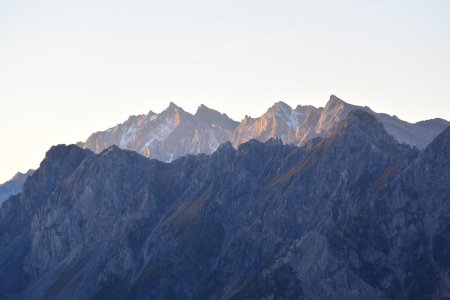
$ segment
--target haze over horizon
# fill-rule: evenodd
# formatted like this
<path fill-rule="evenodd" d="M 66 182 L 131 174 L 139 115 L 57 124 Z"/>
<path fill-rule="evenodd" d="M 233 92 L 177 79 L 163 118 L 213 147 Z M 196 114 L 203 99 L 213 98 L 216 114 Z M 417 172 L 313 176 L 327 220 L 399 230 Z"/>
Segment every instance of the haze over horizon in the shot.
<path fill-rule="evenodd" d="M 201 103 L 239 121 L 246 115 L 259 116 L 276 101 L 284 101 L 293 107 L 300 105 L 324 106 L 332 93 L 349 103 L 369 107 L 376 111 L 390 114 L 411 122 L 434 118 L 450 119 L 450 16 L 450 2 L 441 0 L 424 2 L 416 0 L 384 1 L 347 1 L 314 3 L 306 1 L 195 1 L 188 3 L 181 1 L 156 2 L 128 1 L 76 1 L 4 2 L 0 4 L 0 137 L 4 145 L 0 153 L 0 182 L 4 182 L 17 172 L 36 168 L 50 146 L 61 143 L 73 143 L 84 140 L 93 132 L 106 129 L 123 121 L 130 115 L 162 111 L 171 101 L 193 114 Z"/>

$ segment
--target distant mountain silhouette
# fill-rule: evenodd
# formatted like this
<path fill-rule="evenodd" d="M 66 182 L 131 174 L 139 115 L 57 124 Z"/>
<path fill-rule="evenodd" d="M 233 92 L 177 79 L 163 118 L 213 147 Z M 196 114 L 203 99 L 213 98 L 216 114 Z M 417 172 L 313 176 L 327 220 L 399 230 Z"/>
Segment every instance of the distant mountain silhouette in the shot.
<path fill-rule="evenodd" d="M 12 195 L 21 193 L 22 187 L 25 181 L 29 176 L 33 174 L 34 170 L 29 170 L 24 174 L 19 172 L 12 178 L 6 182 L 2 184 L 0 184 L 0 205 L 7 199 Z"/>

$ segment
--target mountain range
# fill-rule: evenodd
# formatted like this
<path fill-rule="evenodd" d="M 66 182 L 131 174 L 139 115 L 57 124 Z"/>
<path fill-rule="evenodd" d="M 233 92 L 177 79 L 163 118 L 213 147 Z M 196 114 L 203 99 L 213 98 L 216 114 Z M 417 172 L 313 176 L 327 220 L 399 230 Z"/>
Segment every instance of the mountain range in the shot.
<path fill-rule="evenodd" d="M 299 105 L 294 109 L 282 102 L 277 102 L 264 114 L 258 118 L 245 117 L 240 123 L 233 120 L 226 115 L 202 105 L 193 116 L 172 102 L 165 110 L 158 114 L 151 111 L 146 115 L 130 116 L 126 121 L 107 130 L 94 133 L 84 142 L 76 143 L 80 147 L 88 149 L 98 153 L 111 146 L 116 145 L 124 149 L 135 151 L 147 157 L 169 162 L 184 155 L 201 153 L 210 154 L 214 152 L 220 144 L 231 141 L 234 147 L 253 139 L 264 141 L 274 138 L 280 138 L 284 143 L 301 146 L 313 138 L 322 137 L 351 111 L 357 109 L 366 111 L 374 115 L 384 126 L 387 132 L 393 136 L 397 141 L 423 149 L 441 132 L 450 124 L 447 120 L 439 119 L 434 119 L 411 123 L 401 120 L 395 116 L 382 113 L 376 113 L 369 108 L 352 105 L 332 95 L 325 107 L 303 106 Z M 16 176 L 0 187 L 0 203 L 15 193 L 19 193 L 25 179 L 20 176 Z"/>
<path fill-rule="evenodd" d="M 189 115 L 173 105 L 161 114 L 131 118 L 127 124 L 139 124 L 143 126 L 126 128 L 123 124 L 93 138 L 97 153 L 73 145 L 52 147 L 35 173 L 26 180 L 21 193 L 10 198 L 0 207 L 0 292 L 3 297 L 14 299 L 444 299 L 450 297 L 450 221 L 450 128 L 444 129 L 423 150 L 399 142 L 394 130 L 384 123 L 381 116 L 359 109 L 343 112 L 345 105 L 333 98 L 323 110 L 305 109 L 318 112 L 310 137 L 298 141 L 301 146 L 282 143 L 292 135 L 277 135 L 275 139 L 261 127 L 255 126 L 264 142 L 253 139 L 234 147 L 241 139 L 223 143 L 211 154 L 186 155 L 176 159 L 179 149 L 165 156 L 170 163 L 147 158 L 135 152 L 106 145 L 110 138 L 127 137 L 120 146 L 139 147 L 140 130 L 152 118 L 160 124 L 174 124 L 159 122 L 165 118 L 182 123 Z M 247 138 L 246 131 L 223 115 L 217 115 L 223 122 L 203 120 L 202 126 L 209 123 L 210 137 L 227 132 L 240 132 L 243 140 Z M 147 144 L 165 146 L 165 141 L 177 141 L 170 135 L 182 131 L 176 125 L 165 138 Z M 193 142 L 186 146 L 213 150 L 216 141 L 200 145 Z M 273 109 L 272 127 L 281 130 L 277 110 Z M 441 120 L 410 125 L 430 129 Z M 265 123 L 263 117 L 257 120 L 247 118 L 248 128 L 257 122 Z M 192 121 L 190 129 L 201 132 L 200 124 Z M 324 116 L 334 106 L 341 114 Z M 296 129 L 296 138 L 307 134 Z M 148 156 L 159 154 L 154 147 Z"/>
<path fill-rule="evenodd" d="M 98 153 L 115 144 L 121 148 L 135 151 L 147 157 L 169 162 L 177 158 L 188 154 L 211 153 L 215 151 L 220 144 L 231 141 L 234 147 L 253 139 L 261 141 L 266 141 L 272 138 L 280 138 L 284 143 L 301 146 L 315 137 L 322 137 L 351 111 L 357 109 L 366 111 L 374 115 L 384 126 L 387 132 L 393 136 L 397 141 L 423 149 L 443 130 L 450 125 L 448 121 L 441 119 L 433 119 L 412 124 L 386 114 L 373 112 L 370 108 L 351 105 L 332 95 L 324 108 L 318 108 L 311 106 L 298 106 L 294 109 L 283 102 L 277 102 L 265 113 L 260 118 L 252 118 L 247 116 L 239 123 L 231 119 L 226 115 L 201 105 L 193 116 L 171 102 L 168 108 L 159 114 L 152 112 L 146 115 L 132 116 L 126 121 L 107 130 L 94 133 L 81 145 Z"/>

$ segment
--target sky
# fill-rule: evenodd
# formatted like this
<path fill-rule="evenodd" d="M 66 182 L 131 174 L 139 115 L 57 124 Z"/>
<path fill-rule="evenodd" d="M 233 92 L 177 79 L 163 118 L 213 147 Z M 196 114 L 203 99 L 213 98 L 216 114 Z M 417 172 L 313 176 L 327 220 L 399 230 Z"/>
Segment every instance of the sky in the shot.
<path fill-rule="evenodd" d="M 342 0 L 338 1 L 236 0 L 97 1 L 69 0 L 12 1 L 0 0 L 0 182 L 6 181 L 17 172 L 37 167 L 48 149 L 54 144 L 82 142 L 93 132 L 109 128 L 125 120 L 130 115 L 162 111 L 171 101 L 193 113 L 201 103 L 227 114 L 239 122 L 244 115 L 259 116 L 276 101 L 283 101 L 293 106 L 300 104 L 323 106 L 332 93 L 350 103 L 369 107 L 378 112 L 386 112 L 411 122 L 438 117 L 450 120 L 450 0 Z"/>

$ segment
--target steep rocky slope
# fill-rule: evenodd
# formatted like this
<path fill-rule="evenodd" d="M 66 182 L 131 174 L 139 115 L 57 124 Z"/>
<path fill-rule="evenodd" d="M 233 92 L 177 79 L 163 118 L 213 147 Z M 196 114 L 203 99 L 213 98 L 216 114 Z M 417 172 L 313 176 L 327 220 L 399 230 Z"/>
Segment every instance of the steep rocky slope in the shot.
<path fill-rule="evenodd" d="M 0 291 L 6 298 L 29 299 L 264 299 L 440 299 L 449 297 L 449 264 L 450 228 L 448 220 L 450 197 L 450 128 L 446 129 L 423 152 L 398 143 L 371 114 L 361 110 L 352 111 L 322 138 L 311 139 L 302 149 L 273 139 L 264 143 L 252 140 L 235 149 L 230 142 L 223 144 L 211 155 L 184 156 L 169 164 L 148 159 L 133 152 L 110 147 L 98 154 L 70 145 L 52 148 L 36 173 L 26 181 L 23 192 L 7 201 L 0 210 Z"/>
<path fill-rule="evenodd" d="M 231 139 L 232 133 L 238 124 L 226 116 L 208 108 L 204 105 L 200 106 L 196 114 L 192 115 L 171 102 L 168 108 L 159 114 L 151 112 L 147 115 L 132 116 L 125 122 L 103 132 L 97 132 L 90 136 L 84 144 L 85 148 L 91 149 L 98 153 L 113 145 L 117 145 L 124 149 L 133 150 L 149 158 L 155 158 L 164 161 L 171 161 L 174 159 L 187 154 L 211 153 L 223 142 Z"/>

